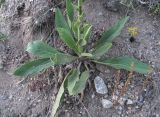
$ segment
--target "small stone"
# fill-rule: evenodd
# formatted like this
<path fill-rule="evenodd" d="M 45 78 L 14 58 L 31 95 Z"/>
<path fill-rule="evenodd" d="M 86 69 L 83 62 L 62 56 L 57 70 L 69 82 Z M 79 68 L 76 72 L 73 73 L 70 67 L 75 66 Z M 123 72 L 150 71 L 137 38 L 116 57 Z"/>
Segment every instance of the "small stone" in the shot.
<path fill-rule="evenodd" d="M 113 103 L 109 100 L 105 99 L 102 99 L 102 104 L 103 108 L 108 108 L 106 109 L 113 107 Z"/>
<path fill-rule="evenodd" d="M 93 93 L 91 97 L 92 97 L 93 100 L 95 98 L 95 94 Z"/>
<path fill-rule="evenodd" d="M 33 103 L 33 107 L 36 107 L 37 104 L 35 103 Z"/>
<path fill-rule="evenodd" d="M 128 99 L 126 104 L 128 105 L 132 105 L 133 103 L 134 102 L 130 99 Z"/>
<path fill-rule="evenodd" d="M 11 101 L 13 99 L 13 95 L 10 95 L 9 98 Z"/>
<path fill-rule="evenodd" d="M 6 96 L 0 96 L 0 100 L 7 100 L 8 98 L 8 96 L 4 95 Z"/>
<path fill-rule="evenodd" d="M 31 101 L 31 98 L 29 97 L 28 96 L 27 101 Z"/>
<path fill-rule="evenodd" d="M 43 100 L 37 100 L 37 103 L 39 103 Z"/>
<path fill-rule="evenodd" d="M 102 12 L 99 12 L 98 15 L 101 16 L 103 15 Z"/>
<path fill-rule="evenodd" d="M 70 101 L 66 101 L 67 104 L 70 104 Z"/>
<path fill-rule="evenodd" d="M 94 82 L 95 88 L 97 93 L 102 94 L 107 94 L 108 92 L 107 86 L 106 85 L 101 77 L 97 76 L 94 80 Z"/>

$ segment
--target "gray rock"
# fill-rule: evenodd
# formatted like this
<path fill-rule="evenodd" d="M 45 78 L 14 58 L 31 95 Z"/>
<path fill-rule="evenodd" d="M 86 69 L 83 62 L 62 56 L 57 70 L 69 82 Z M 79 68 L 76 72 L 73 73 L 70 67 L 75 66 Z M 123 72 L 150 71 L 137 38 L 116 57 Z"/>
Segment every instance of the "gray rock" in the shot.
<path fill-rule="evenodd" d="M 113 103 L 109 100 L 105 99 L 102 99 L 102 104 L 103 108 L 108 108 L 106 109 L 113 107 Z"/>
<path fill-rule="evenodd" d="M 97 93 L 102 94 L 107 94 L 108 92 L 107 86 L 106 85 L 101 77 L 97 76 L 94 80 L 94 82 L 95 88 Z"/>
<path fill-rule="evenodd" d="M 133 103 L 134 102 L 130 99 L 128 99 L 126 104 L 128 105 L 132 105 Z"/>
<path fill-rule="evenodd" d="M 8 99 L 8 95 L 2 95 L 1 97 L 0 95 L 0 100 L 7 100 Z"/>

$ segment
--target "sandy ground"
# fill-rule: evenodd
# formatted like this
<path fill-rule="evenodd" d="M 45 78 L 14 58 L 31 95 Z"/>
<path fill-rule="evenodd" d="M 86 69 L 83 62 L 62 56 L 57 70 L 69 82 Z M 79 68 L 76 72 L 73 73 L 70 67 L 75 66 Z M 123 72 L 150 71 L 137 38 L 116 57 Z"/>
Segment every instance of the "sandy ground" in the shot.
<path fill-rule="evenodd" d="M 146 9 L 140 6 L 135 9 L 128 12 L 127 9 L 120 9 L 116 13 L 104 7 L 105 1 L 101 0 L 86 0 L 84 7 L 84 11 L 86 15 L 86 19 L 93 25 L 94 32 L 92 37 L 93 41 L 95 36 L 95 32 L 99 32 L 110 27 L 120 18 L 128 13 L 130 19 L 122 33 L 114 42 L 113 47 L 106 56 L 109 57 L 125 55 L 129 55 L 152 65 L 155 71 L 151 74 L 152 80 L 147 83 L 146 88 L 143 87 L 144 83 L 148 76 L 141 75 L 135 73 L 130 86 L 125 94 L 122 98 L 126 100 L 131 99 L 134 103 L 128 106 L 123 100 L 122 103 L 114 106 L 110 109 L 106 109 L 102 107 L 101 99 L 113 100 L 112 89 L 114 87 L 117 70 L 108 67 L 100 66 L 95 66 L 97 71 L 90 79 L 92 84 L 92 88 L 86 87 L 83 103 L 78 103 L 78 97 L 66 97 L 65 100 L 58 113 L 59 117 L 160 117 L 160 96 L 159 92 L 160 80 L 159 78 L 160 74 L 159 70 L 160 68 L 160 28 L 160 20 L 159 18 L 148 13 Z M 40 84 L 45 83 L 49 75 L 42 76 L 38 76 L 38 80 L 34 77 L 27 79 L 15 77 L 12 73 L 15 69 L 18 66 L 31 58 L 24 50 L 27 43 L 35 37 L 41 38 L 45 38 L 49 35 L 46 34 L 44 29 L 48 28 L 48 24 L 46 22 L 50 21 L 50 17 L 46 19 L 50 6 L 46 4 L 47 2 L 42 0 L 36 1 L 36 0 L 31 4 L 28 0 L 20 2 L 17 0 L 9 6 L 10 9 L 5 8 L 1 9 L 0 27 L 0 31 L 6 34 L 9 34 L 9 39 L 5 42 L 0 42 L 0 61 L 2 61 L 3 69 L 0 70 L 0 116 L 5 117 L 47 117 L 50 115 L 50 111 L 52 107 L 52 102 L 55 98 L 55 94 L 57 93 L 57 89 L 56 80 L 53 80 L 53 85 L 48 85 L 48 89 L 39 90 L 39 87 L 34 87 L 34 83 L 40 82 Z M 95 90 L 93 80 L 95 75 L 101 76 L 104 80 L 108 88 L 109 92 L 107 95 L 98 95 Z M 137 27 L 139 30 L 139 34 L 136 38 L 136 41 L 132 43 L 129 40 L 130 37 L 127 31 L 127 27 Z M 123 86 L 129 72 L 121 71 L 122 77 L 119 84 L 119 87 Z M 16 7 L 21 6 L 22 2 L 26 3 L 26 7 L 24 9 L 24 13 L 18 14 Z M 39 25 L 34 22 L 38 20 L 43 25 Z M 31 91 L 32 87 L 36 89 L 35 91 Z M 51 77 L 56 78 L 56 74 Z M 119 94 L 119 90 L 117 90 L 117 95 Z M 33 31 L 39 29 L 37 32 Z M 44 11 L 40 10 L 44 8 Z"/>

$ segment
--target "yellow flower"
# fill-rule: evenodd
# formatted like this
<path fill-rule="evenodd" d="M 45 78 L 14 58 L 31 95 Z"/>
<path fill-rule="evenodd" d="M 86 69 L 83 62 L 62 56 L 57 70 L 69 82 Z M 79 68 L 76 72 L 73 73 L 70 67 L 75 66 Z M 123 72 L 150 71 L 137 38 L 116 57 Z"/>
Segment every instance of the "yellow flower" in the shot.
<path fill-rule="evenodd" d="M 129 34 L 134 37 L 138 36 L 139 32 L 138 33 L 138 28 L 136 27 L 129 27 L 128 30 Z"/>

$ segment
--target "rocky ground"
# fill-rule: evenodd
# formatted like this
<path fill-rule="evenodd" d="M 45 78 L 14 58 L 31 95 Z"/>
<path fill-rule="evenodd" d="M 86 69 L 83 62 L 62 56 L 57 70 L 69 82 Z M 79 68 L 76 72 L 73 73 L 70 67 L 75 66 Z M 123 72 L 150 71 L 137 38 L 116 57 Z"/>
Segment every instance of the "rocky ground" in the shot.
<path fill-rule="evenodd" d="M 90 22 L 93 26 L 92 40 L 94 40 L 103 30 L 108 28 L 114 24 L 119 19 L 123 16 L 129 15 L 130 19 L 122 33 L 114 42 L 112 48 L 106 56 L 107 57 L 111 57 L 123 55 L 129 55 L 147 63 L 151 64 L 154 69 L 153 73 L 147 76 L 134 73 L 130 85 L 124 95 L 121 95 L 121 90 L 128 76 L 128 72 L 121 70 L 120 72 L 112 68 L 98 65 L 93 65 L 93 71 L 90 79 L 91 83 L 91 87 L 87 86 L 87 87 L 84 93 L 84 98 L 82 103 L 79 103 L 79 97 L 70 97 L 66 94 L 63 104 L 58 111 L 57 116 L 62 117 L 160 117 L 160 86 L 160 70 L 160 60 L 159 62 L 160 54 L 160 17 L 149 13 L 147 8 L 140 4 L 130 9 L 123 5 L 116 2 L 104 0 L 86 0 L 83 8 L 86 16 L 86 20 Z M 34 57 L 25 52 L 26 44 L 30 41 L 36 39 L 43 39 L 52 45 L 56 44 L 55 38 L 58 38 L 54 31 L 54 17 L 53 8 L 57 6 L 57 5 L 63 8 L 63 4 L 59 1 L 43 0 L 7 0 L 0 10 L 0 31 L 8 36 L 8 41 L 0 41 L 0 116 L 5 117 L 49 117 L 54 100 L 61 81 L 57 81 L 59 74 L 63 68 L 51 68 L 44 73 L 27 79 L 16 77 L 12 74 L 16 67 Z M 134 42 L 129 41 L 130 36 L 127 30 L 130 27 L 137 27 L 139 33 Z M 64 46 L 59 42 L 59 47 L 63 50 Z M 115 79 L 120 78 L 119 82 Z M 117 87 L 114 91 L 114 89 L 117 83 Z M 64 72 L 62 76 L 66 73 Z"/>

